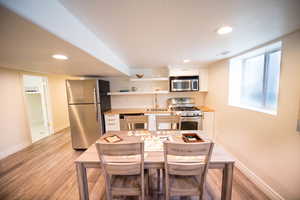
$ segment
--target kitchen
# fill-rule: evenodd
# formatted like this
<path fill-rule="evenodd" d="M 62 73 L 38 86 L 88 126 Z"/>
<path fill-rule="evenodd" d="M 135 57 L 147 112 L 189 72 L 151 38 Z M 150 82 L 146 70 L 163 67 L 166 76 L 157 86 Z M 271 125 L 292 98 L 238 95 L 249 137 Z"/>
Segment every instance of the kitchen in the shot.
<path fill-rule="evenodd" d="M 171 66 L 169 70 L 164 68 L 151 70 L 147 70 L 144 78 L 144 74 L 137 74 L 132 78 L 105 78 L 107 81 L 101 80 L 96 84 L 97 79 L 77 80 L 71 80 L 67 82 L 70 118 L 72 137 L 81 137 L 86 134 L 87 139 L 81 139 L 81 141 L 88 141 L 88 132 L 94 134 L 91 123 L 78 122 L 81 117 L 80 113 L 82 114 L 82 118 L 87 115 L 89 109 L 87 107 L 86 114 L 83 108 L 78 107 L 76 112 L 76 105 L 84 106 L 84 104 L 89 103 L 89 99 L 93 100 L 98 98 L 100 103 L 97 110 L 99 125 L 94 126 L 96 130 L 100 126 L 102 136 L 106 132 L 128 130 L 125 118 L 128 116 L 148 116 L 148 129 L 152 131 L 156 131 L 156 116 L 161 116 L 176 115 L 181 116 L 181 130 L 203 130 L 213 139 L 214 114 L 213 109 L 204 106 L 204 97 L 207 92 L 208 79 L 207 74 L 207 69 L 200 69 L 194 66 L 177 66 L 174 70 Z M 84 96 L 76 96 L 79 92 L 85 90 Z M 96 91 L 101 91 L 93 97 L 96 85 L 98 85 Z M 73 147 L 76 149 L 81 149 L 83 144 L 77 144 L 78 147 Z M 89 118 L 93 118 L 96 114 L 90 112 Z M 91 139 L 91 143 L 86 144 L 85 149 L 95 141 Z M 89 130 L 85 132 L 80 131 L 80 129 Z M 87 98 L 86 102 L 81 99 Z M 79 99 L 78 103 L 74 99 Z M 95 104 L 91 102 L 91 107 Z M 168 124 L 165 124 L 166 128 L 168 128 Z M 87 92 L 90 87 L 90 93 Z"/>
<path fill-rule="evenodd" d="M 300 196 L 298 188 L 300 163 L 299 157 L 300 107 L 299 59 L 300 55 L 300 4 L 298 0 L 277 1 L 273 0 L 195 1 L 81 1 L 59 0 L 38 2 L 33 0 L 22 1 L 10 0 L 0 0 L 0 91 L 0 128 L 1 132 L 0 151 L 0 199 L 121 199 L 137 199 L 171 199 L 209 199 L 253 199 L 298 200 Z M 39 85 L 32 85 L 34 79 Z"/>

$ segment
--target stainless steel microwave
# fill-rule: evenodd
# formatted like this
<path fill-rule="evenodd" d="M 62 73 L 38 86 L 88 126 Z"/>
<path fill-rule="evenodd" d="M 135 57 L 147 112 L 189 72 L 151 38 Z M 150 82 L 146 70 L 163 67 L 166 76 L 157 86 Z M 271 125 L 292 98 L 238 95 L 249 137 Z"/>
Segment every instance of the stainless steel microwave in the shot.
<path fill-rule="evenodd" d="M 199 76 L 182 76 L 178 77 L 170 77 L 170 90 L 171 92 L 175 92 L 182 91 L 180 92 L 191 91 L 199 91 Z"/>

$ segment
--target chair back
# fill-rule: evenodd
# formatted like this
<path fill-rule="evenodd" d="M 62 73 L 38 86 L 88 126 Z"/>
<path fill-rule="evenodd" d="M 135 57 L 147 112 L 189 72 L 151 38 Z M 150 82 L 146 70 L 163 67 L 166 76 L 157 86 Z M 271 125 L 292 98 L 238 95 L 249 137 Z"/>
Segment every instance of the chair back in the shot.
<path fill-rule="evenodd" d="M 207 171 L 213 147 L 213 142 L 193 143 L 186 144 L 180 143 L 164 142 L 164 149 L 165 169 L 167 175 L 174 175 L 191 176 L 195 175 L 199 176 L 204 180 L 206 176 Z"/>
<path fill-rule="evenodd" d="M 144 142 L 128 143 L 122 143 L 116 144 L 101 142 L 96 142 L 96 146 L 99 158 L 101 162 L 101 165 L 106 175 L 144 175 Z"/>
<path fill-rule="evenodd" d="M 140 128 L 136 128 L 136 125 L 139 124 L 144 124 L 144 128 L 141 128 L 145 130 L 145 129 L 148 130 L 148 116 L 144 115 L 139 115 L 141 116 L 125 116 L 125 120 L 127 124 L 129 130 L 136 130 Z"/>
<path fill-rule="evenodd" d="M 157 115 L 156 118 L 156 130 L 160 131 L 163 130 L 180 130 L 181 128 L 181 123 L 180 116 L 178 115 L 162 116 Z M 160 124 L 165 123 L 170 124 L 170 128 L 169 129 L 165 129 L 161 128 Z"/>
<path fill-rule="evenodd" d="M 169 199 L 169 195 L 176 196 L 181 196 L 179 195 L 190 196 L 199 195 L 199 199 L 203 199 L 204 184 L 206 179 L 207 171 L 214 144 L 211 142 L 195 143 L 191 143 L 183 144 L 185 143 L 180 143 L 164 142 L 164 149 L 165 169 L 166 173 L 165 180 L 165 187 L 166 199 Z M 176 183 L 176 179 L 178 181 L 178 177 L 185 179 L 184 184 L 190 184 L 190 180 L 196 178 L 197 182 L 197 191 L 190 188 L 183 190 L 182 188 L 178 188 L 170 190 L 170 180 L 172 180 L 172 184 L 178 186 L 179 182 Z"/>

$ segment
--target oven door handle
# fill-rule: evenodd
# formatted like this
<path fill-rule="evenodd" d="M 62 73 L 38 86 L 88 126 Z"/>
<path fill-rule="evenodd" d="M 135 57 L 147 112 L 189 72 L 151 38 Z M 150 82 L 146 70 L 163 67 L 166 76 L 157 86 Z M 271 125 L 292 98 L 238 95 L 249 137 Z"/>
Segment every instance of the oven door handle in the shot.
<path fill-rule="evenodd" d="M 196 116 L 194 117 L 181 117 L 181 121 L 198 121 L 203 119 L 204 118 L 200 116 Z"/>

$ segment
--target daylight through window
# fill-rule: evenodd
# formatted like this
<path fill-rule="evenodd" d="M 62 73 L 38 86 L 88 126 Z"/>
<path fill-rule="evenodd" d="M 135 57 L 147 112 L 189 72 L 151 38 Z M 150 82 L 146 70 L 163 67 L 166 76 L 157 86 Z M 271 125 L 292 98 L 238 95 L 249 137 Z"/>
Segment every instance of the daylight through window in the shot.
<path fill-rule="evenodd" d="M 276 43 L 232 59 L 230 61 L 229 105 L 236 106 L 272 114 L 277 114 L 277 107 L 279 83 L 280 70 L 281 56 L 281 42 Z"/>

